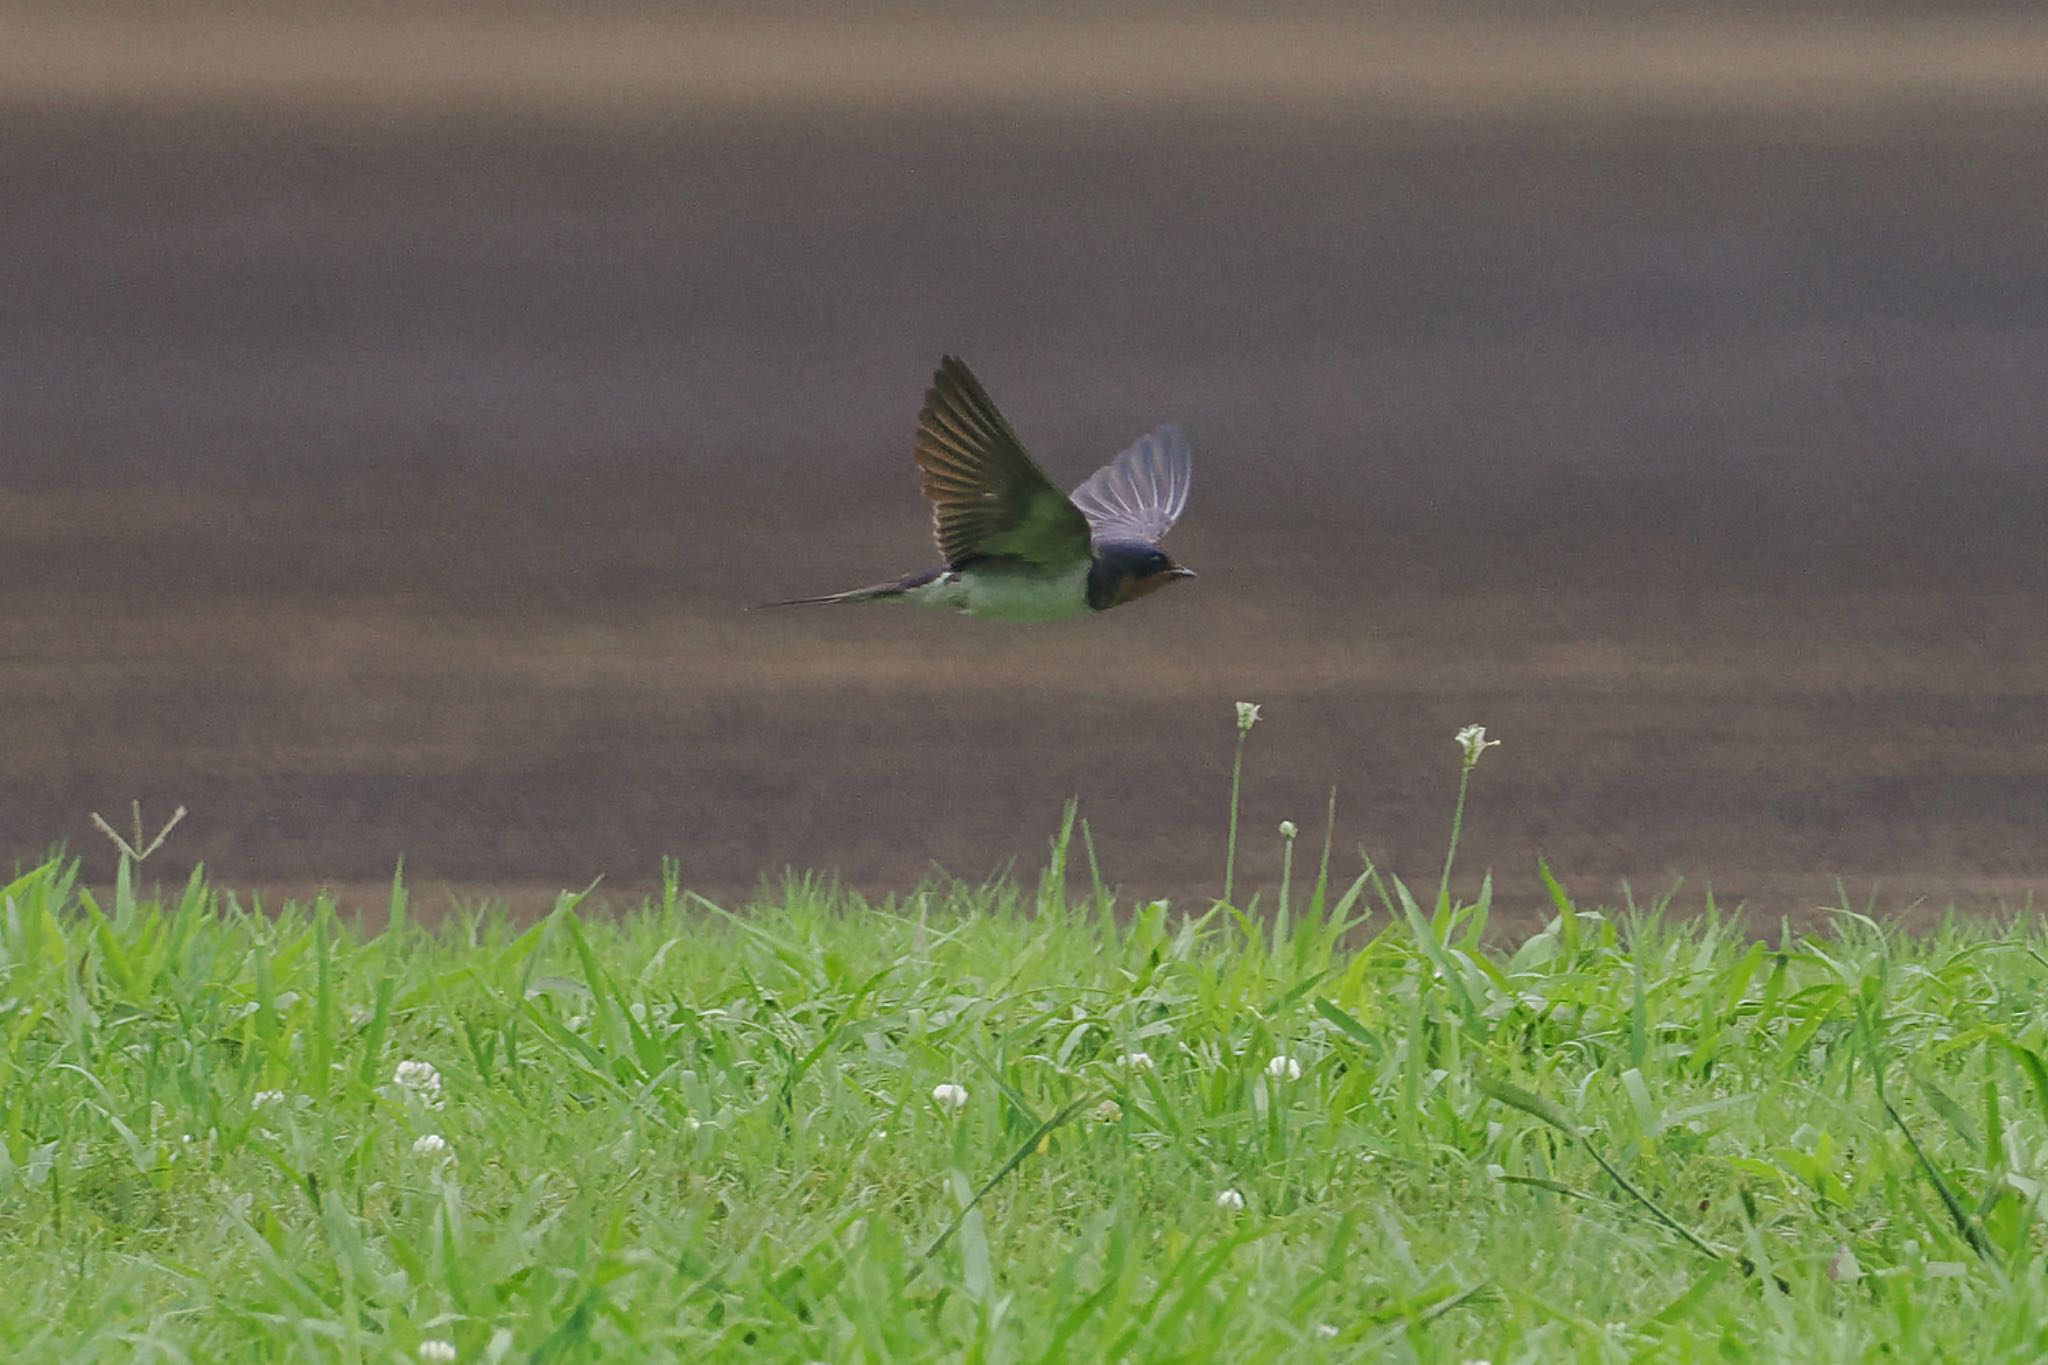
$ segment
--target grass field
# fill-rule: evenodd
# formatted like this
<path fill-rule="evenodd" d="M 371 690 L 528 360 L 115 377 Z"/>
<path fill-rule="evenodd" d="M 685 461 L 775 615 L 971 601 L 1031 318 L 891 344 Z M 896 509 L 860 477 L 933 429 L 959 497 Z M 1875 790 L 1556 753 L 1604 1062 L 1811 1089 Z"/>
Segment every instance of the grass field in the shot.
<path fill-rule="evenodd" d="M 1085 825 L 1070 824 L 1036 885 L 940 886 L 878 904 L 807 879 L 728 907 L 671 886 L 654 903 L 603 915 L 575 896 L 530 926 L 486 910 L 422 926 L 399 885 L 375 934 L 331 904 L 251 908 L 201 879 L 157 897 L 126 861 L 111 896 L 94 896 L 63 859 L 21 873 L 0 902 L 0 1338 L 9 1360 L 1624 1360 L 2037 1360 L 2048 1354 L 2042 1181 L 2048 1178 L 2048 940 L 2036 924 L 1948 925 L 1908 938 L 1844 910 L 1824 935 L 1761 937 L 1719 915 L 1581 909 L 1558 887 L 1550 926 L 1519 943 L 1488 935 L 1489 892 L 1464 905 L 1307 846 L 1288 881 L 1234 906 L 1121 905 L 1093 880 Z"/>

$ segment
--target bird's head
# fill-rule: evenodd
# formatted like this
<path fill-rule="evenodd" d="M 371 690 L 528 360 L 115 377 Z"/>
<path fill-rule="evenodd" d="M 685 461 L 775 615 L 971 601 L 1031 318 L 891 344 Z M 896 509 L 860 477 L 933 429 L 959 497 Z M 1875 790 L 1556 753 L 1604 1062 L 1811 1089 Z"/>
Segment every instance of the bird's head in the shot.
<path fill-rule="evenodd" d="M 1194 571 L 1177 564 L 1160 547 L 1144 542 L 1107 542 L 1096 546 L 1094 563 L 1089 578 L 1089 603 L 1097 610 L 1104 610 L 1139 598 L 1175 581 L 1196 576 Z"/>

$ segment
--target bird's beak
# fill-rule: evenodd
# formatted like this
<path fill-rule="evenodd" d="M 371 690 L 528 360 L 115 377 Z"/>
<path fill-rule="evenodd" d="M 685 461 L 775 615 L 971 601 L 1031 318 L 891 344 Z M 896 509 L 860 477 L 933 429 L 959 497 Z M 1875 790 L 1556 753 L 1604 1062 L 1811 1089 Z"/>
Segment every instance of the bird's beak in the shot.
<path fill-rule="evenodd" d="M 1180 578 L 1194 578 L 1198 577 L 1197 573 L 1192 569 L 1181 566 L 1176 566 L 1168 571 L 1171 577 Z"/>

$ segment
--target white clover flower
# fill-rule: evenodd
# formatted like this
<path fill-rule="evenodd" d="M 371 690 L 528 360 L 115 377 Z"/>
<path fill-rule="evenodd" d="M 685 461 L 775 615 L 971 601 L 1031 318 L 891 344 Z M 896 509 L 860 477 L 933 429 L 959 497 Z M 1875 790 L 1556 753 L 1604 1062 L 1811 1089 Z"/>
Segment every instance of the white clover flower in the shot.
<path fill-rule="evenodd" d="M 1280 1054 L 1271 1058 L 1266 1067 L 1267 1074 L 1275 1079 L 1298 1080 L 1302 1074 L 1302 1068 L 1298 1060 L 1286 1054 Z"/>
<path fill-rule="evenodd" d="M 1125 1053 L 1119 1060 L 1122 1067 L 1128 1070 L 1137 1071 L 1149 1071 L 1154 1069 L 1154 1062 L 1147 1052 L 1140 1050 Z"/>
<path fill-rule="evenodd" d="M 417 1138 L 412 1148 L 415 1155 L 432 1158 L 451 1154 L 450 1144 L 438 1133 L 430 1133 Z"/>
<path fill-rule="evenodd" d="M 968 1093 L 965 1087 L 949 1082 L 936 1085 L 931 1093 L 932 1101 L 942 1109 L 956 1112 L 964 1107 L 968 1100 Z"/>
<path fill-rule="evenodd" d="M 1485 726 L 1467 725 L 1457 732 L 1454 741 L 1463 751 L 1465 765 L 1468 769 L 1476 765 L 1480 757 L 1487 748 L 1499 746 L 1500 740 L 1487 740 Z"/>
<path fill-rule="evenodd" d="M 453 1342 L 441 1339 L 432 1339 L 421 1342 L 417 1351 L 417 1357 L 425 1365 L 445 1365 L 458 1359 L 458 1350 Z"/>
<path fill-rule="evenodd" d="M 1261 717 L 1259 704 L 1240 701 L 1235 703 L 1237 724 L 1240 733 L 1248 733 Z"/>
<path fill-rule="evenodd" d="M 406 1060 L 398 1064 L 393 1075 L 393 1083 L 424 1098 L 431 1099 L 439 1095 L 442 1083 L 441 1076 L 432 1064 L 421 1060 Z"/>
<path fill-rule="evenodd" d="M 1239 1212 L 1245 1208 L 1245 1197 L 1235 1188 L 1225 1188 L 1216 1195 L 1215 1202 L 1217 1207 L 1229 1212 Z"/>
<path fill-rule="evenodd" d="M 286 1096 L 284 1091 L 276 1089 L 266 1089 L 256 1092 L 251 1099 L 251 1108 L 259 1108 L 268 1104 L 285 1102 Z"/>
<path fill-rule="evenodd" d="M 1279 833 L 1283 839 L 1291 842 L 1298 836 L 1298 826 L 1292 820 L 1282 820 L 1279 825 Z"/>

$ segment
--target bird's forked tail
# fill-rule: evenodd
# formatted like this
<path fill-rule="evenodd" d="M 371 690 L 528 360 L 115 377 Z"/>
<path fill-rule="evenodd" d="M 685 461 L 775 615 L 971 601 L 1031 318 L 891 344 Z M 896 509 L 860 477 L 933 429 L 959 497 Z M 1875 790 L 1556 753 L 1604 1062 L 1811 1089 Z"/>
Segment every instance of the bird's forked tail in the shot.
<path fill-rule="evenodd" d="M 757 610 L 805 605 L 825 605 L 885 600 L 903 596 L 934 581 L 943 575 L 944 570 L 933 570 L 909 576 L 894 582 L 868 586 L 833 594 L 781 600 L 758 604 L 749 610 Z"/>

